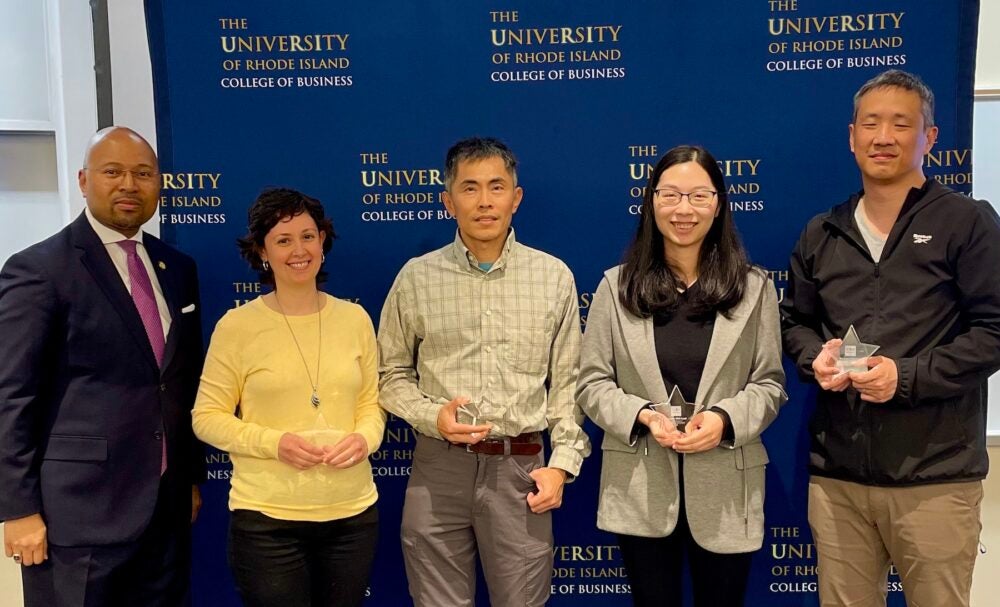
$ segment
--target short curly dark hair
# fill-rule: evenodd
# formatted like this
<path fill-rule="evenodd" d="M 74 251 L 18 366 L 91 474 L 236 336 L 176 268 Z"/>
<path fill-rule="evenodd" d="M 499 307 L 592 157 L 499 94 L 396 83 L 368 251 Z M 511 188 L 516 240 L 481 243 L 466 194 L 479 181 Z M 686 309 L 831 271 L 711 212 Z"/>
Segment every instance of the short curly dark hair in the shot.
<path fill-rule="evenodd" d="M 259 273 L 261 282 L 270 285 L 274 285 L 273 271 L 263 265 L 260 254 L 264 247 L 265 236 L 281 221 L 307 212 L 313 219 L 320 231 L 326 235 L 322 245 L 324 254 L 331 250 L 333 241 L 336 237 L 332 222 L 325 214 L 322 203 L 316 199 L 290 188 L 269 188 L 260 193 L 248 211 L 248 234 L 236 240 L 240 253 L 250 266 Z M 326 280 L 327 275 L 322 266 L 316 278 L 317 285 Z"/>

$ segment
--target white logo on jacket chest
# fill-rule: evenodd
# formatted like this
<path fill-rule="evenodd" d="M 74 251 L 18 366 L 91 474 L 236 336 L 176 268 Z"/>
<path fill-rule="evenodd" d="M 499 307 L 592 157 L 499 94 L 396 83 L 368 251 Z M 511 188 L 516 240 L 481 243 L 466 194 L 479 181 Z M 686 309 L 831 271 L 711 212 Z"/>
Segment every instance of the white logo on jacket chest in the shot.
<path fill-rule="evenodd" d="M 933 235 L 926 235 L 914 233 L 913 235 L 913 244 L 926 244 L 932 239 Z"/>

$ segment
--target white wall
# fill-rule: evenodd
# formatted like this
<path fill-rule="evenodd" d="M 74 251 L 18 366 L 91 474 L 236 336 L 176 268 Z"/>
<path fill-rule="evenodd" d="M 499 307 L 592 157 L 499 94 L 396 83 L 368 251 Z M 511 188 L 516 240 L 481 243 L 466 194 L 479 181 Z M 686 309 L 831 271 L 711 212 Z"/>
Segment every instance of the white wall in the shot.
<path fill-rule="evenodd" d="M 157 150 L 151 67 L 143 6 L 143 2 L 108 2 L 108 12 L 111 58 L 113 116 L 115 124 L 129 127 L 144 136 L 153 148 Z M 159 236 L 159 211 L 143 230 Z"/>
<path fill-rule="evenodd" d="M 108 13 L 110 37 L 114 120 L 116 124 L 126 125 L 142 134 L 156 148 L 155 119 L 153 101 L 152 74 L 142 2 L 109 2 Z"/>
<path fill-rule="evenodd" d="M 1000 603 L 1000 549 L 1000 470 L 994 468 L 991 473 L 984 482 L 984 498 L 981 517 L 983 528 L 980 541 L 987 549 L 987 553 L 979 556 L 973 578 L 971 607 L 993 607 Z M 988 448 L 989 458 L 994 466 L 1000 465 L 1000 446 L 992 446 Z"/>
<path fill-rule="evenodd" d="M 994 469 L 984 484 L 984 499 L 982 507 L 982 517 L 983 531 L 980 540 L 987 549 L 987 553 L 980 556 L 974 573 L 972 603 L 973 607 L 991 607 L 999 602 L 997 598 L 1000 594 L 1000 532 L 1000 471 Z M 976 91 L 989 90 L 1000 91 L 1000 35 L 1000 0 L 981 0 L 976 78 Z M 993 192 L 998 166 L 988 166 L 982 163 L 982 154 L 988 152 L 986 145 L 999 152 L 996 142 L 997 129 L 985 123 L 986 114 L 977 108 L 976 121 L 976 134 L 973 147 L 973 165 L 975 194 L 980 197 L 989 195 L 994 205 L 1000 204 L 1000 197 Z M 991 462 L 995 465 L 1000 465 L 1000 446 L 992 446 L 988 449 Z M 991 381 L 994 395 L 999 392 L 998 373 Z M 994 410 L 991 417 L 997 418 Z M 998 152 L 992 158 L 1000 157 Z M 990 101 L 991 105 L 1000 101 Z M 1000 117 L 1000 112 L 992 112 Z"/>
<path fill-rule="evenodd" d="M 1000 37 L 996 36 L 1000 22 L 1000 0 L 981 0 L 979 36 L 976 71 L 976 83 L 977 99 L 975 109 L 975 129 L 973 145 L 974 194 L 977 198 L 989 200 L 996 209 L 1000 211 L 1000 164 L 1000 140 L 997 136 L 1000 131 Z M 996 373 L 990 380 L 989 392 L 991 401 L 988 411 L 988 425 L 991 444 L 1000 446 L 1000 373 Z M 994 589 L 1000 592 L 1000 580 Z M 1000 544 L 999 534 L 994 544 Z M 1000 505 L 1000 494 L 996 501 Z"/>
<path fill-rule="evenodd" d="M 12 0 L 0 4 L 0 42 L 18 38 L 15 34 L 4 29 L 39 28 L 36 36 L 45 40 L 44 47 L 48 54 L 45 73 L 33 73 L 48 84 L 48 98 L 39 98 L 39 115 L 46 115 L 46 121 L 20 128 L 10 123 L 0 125 L 0 264 L 13 253 L 51 234 L 64 225 L 83 208 L 83 201 L 76 184 L 76 174 L 86 142 L 97 128 L 96 93 L 93 63 L 93 41 L 89 3 L 75 0 Z M 41 23 L 12 18 L 12 14 L 26 10 L 26 6 L 41 7 Z M 9 95 L 19 82 L 0 79 L 0 95 Z"/>
<path fill-rule="evenodd" d="M 976 74 L 976 89 L 990 89 L 1000 91 L 1000 36 L 996 35 L 1000 32 L 1000 0 L 980 0 L 980 20 Z"/>
<path fill-rule="evenodd" d="M 39 27 L 31 34 L 34 40 L 42 39 L 47 57 L 44 73 L 34 73 L 47 83 L 48 98 L 39 98 L 38 115 L 46 115 L 46 120 L 32 125 L 16 125 L 8 122 L 0 125 L 0 265 L 13 253 L 57 231 L 83 208 L 83 200 L 76 185 L 76 172 L 87 140 L 97 128 L 96 93 L 93 63 L 92 24 L 89 3 L 76 0 L 6 0 L 0 4 L 0 41 L 17 40 L 12 28 Z M 19 567 L 0 553 L 0 607 L 19 607 L 23 605 Z M 41 22 L 27 23 L 11 16 L 12 11 L 25 14 L 42 5 Z M 7 88 L 19 86 L 18 80 L 0 79 L 0 95 L 10 94 Z M 5 51 L 0 57 L 0 62 L 9 60 L 17 54 Z"/>

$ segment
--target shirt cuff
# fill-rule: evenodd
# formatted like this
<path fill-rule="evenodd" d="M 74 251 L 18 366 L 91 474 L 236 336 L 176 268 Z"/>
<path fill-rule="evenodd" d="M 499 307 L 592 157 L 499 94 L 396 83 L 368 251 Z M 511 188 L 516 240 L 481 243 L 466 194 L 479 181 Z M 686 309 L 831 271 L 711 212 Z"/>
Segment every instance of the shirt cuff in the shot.
<path fill-rule="evenodd" d="M 648 427 L 641 423 L 638 418 L 640 413 L 644 410 L 652 410 L 652 403 L 649 402 L 636 412 L 635 420 L 629 437 L 629 446 L 634 446 L 639 438 L 648 433 Z"/>
<path fill-rule="evenodd" d="M 273 429 L 265 428 L 261 436 L 261 443 L 260 448 L 265 456 L 272 459 L 278 459 L 279 447 L 280 438 L 286 433 L 284 431 Z"/>
<path fill-rule="evenodd" d="M 369 453 L 370 454 L 377 450 L 380 446 L 384 435 L 384 430 L 380 433 L 376 433 L 374 428 L 370 425 L 356 430 L 364 439 Z"/>
<path fill-rule="evenodd" d="M 426 436 L 440 440 L 445 438 L 441 435 L 437 425 L 438 416 L 443 405 L 432 402 L 427 402 L 421 404 L 416 416 L 414 427 Z"/>
<path fill-rule="evenodd" d="M 557 468 L 561 469 L 567 472 L 567 483 L 571 482 L 578 476 L 582 465 L 583 455 L 569 447 L 563 446 L 554 446 L 548 462 L 548 467 Z"/>

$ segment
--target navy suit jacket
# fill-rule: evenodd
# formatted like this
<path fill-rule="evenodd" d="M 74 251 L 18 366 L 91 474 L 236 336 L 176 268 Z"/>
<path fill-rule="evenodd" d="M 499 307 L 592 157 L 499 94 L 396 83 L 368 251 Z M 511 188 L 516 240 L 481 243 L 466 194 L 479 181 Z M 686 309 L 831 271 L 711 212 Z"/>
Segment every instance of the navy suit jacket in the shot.
<path fill-rule="evenodd" d="M 158 498 L 167 499 L 179 516 L 190 513 L 191 486 L 204 478 L 203 450 L 192 434 L 190 417 L 203 361 L 198 284 L 194 260 L 145 233 L 143 239 L 172 318 L 162 366 L 158 367 L 138 312 L 107 251 L 83 214 L 57 234 L 11 257 L 0 272 L 0 521 L 42 512 L 51 544 L 69 546 L 100 545 L 133 541 L 148 527 Z M 160 496 L 161 448 L 165 436 L 168 450 L 168 470 L 163 486 L 168 495 Z"/>

